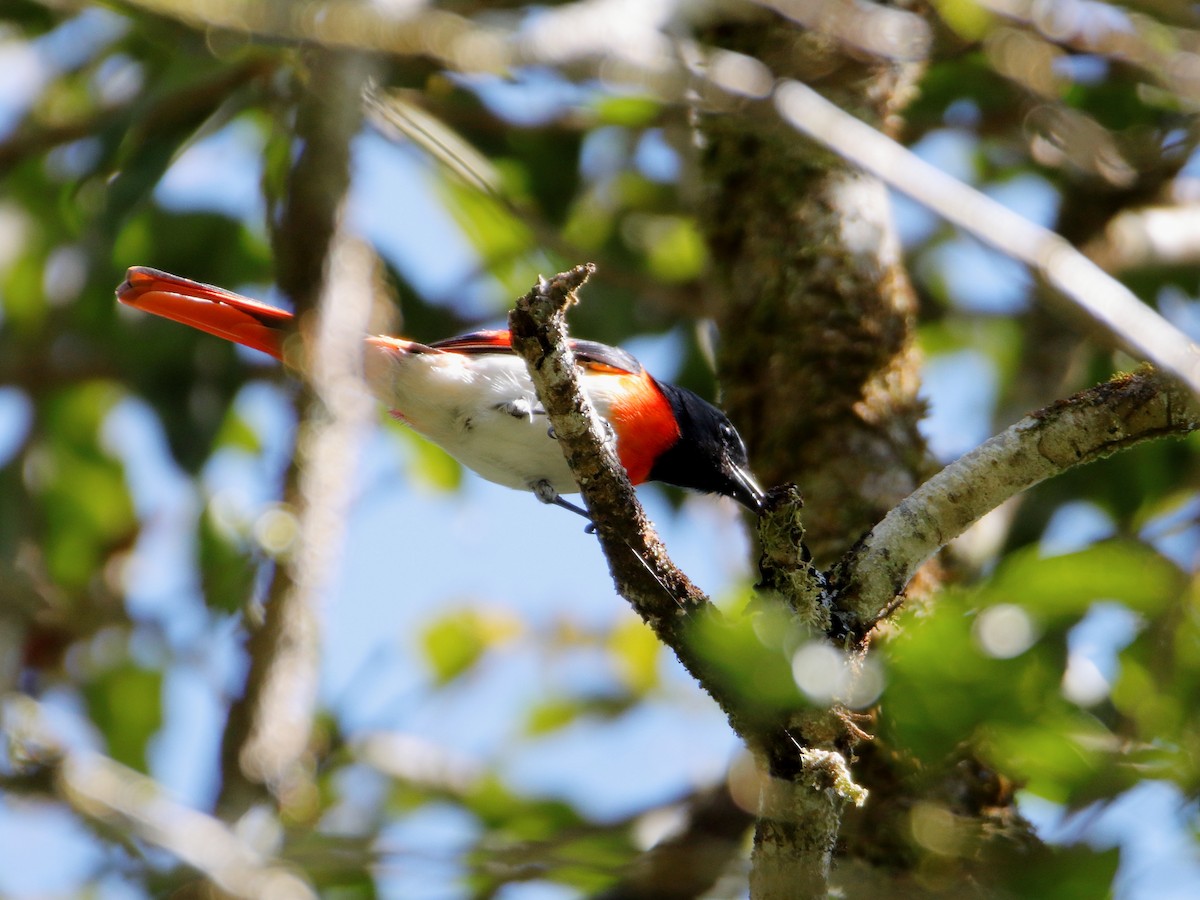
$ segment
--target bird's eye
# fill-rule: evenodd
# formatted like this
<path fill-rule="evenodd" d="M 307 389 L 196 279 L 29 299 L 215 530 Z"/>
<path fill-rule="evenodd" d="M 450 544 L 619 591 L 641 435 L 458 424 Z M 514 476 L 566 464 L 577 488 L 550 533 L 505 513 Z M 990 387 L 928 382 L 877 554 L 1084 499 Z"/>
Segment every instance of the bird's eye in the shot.
<path fill-rule="evenodd" d="M 720 433 L 723 438 L 727 440 L 732 440 L 736 435 L 735 429 L 729 423 L 723 423 L 720 427 Z"/>

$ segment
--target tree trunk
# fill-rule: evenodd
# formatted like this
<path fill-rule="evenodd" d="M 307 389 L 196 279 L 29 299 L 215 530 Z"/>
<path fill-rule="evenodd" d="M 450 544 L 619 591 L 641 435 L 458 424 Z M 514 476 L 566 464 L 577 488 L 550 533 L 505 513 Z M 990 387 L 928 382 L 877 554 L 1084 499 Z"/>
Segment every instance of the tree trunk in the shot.
<path fill-rule="evenodd" d="M 805 500 L 804 525 L 817 564 L 826 567 L 932 472 L 932 462 L 916 425 L 923 414 L 915 338 L 916 308 L 883 184 L 800 139 L 771 115 L 711 115 L 702 120 L 702 176 L 708 192 L 700 213 L 712 256 L 711 283 L 723 342 L 719 358 L 725 405 L 747 441 L 754 469 L 765 485 L 797 482 Z M 774 800 L 761 804 L 751 876 L 752 896 L 764 898 L 826 895 L 833 845 L 868 865 L 886 858 L 893 873 L 916 860 L 907 817 L 918 797 L 940 793 L 941 785 L 916 785 L 910 765 L 871 743 L 860 747 L 855 776 L 871 793 L 865 808 L 842 819 L 844 802 L 832 802 L 820 846 L 811 845 L 814 828 L 793 828 L 778 807 L 784 781 L 793 787 L 794 812 L 811 811 L 821 792 L 809 774 L 773 772 Z M 797 77 L 884 132 L 893 132 L 921 67 L 880 61 L 867 64 L 841 55 L 827 40 L 775 19 L 725 26 L 707 36 L 717 44 L 761 59 L 777 77 Z M 992 791 L 990 817 L 1012 809 L 1011 793 Z M 980 816 L 979 808 L 961 808 L 957 814 Z"/>
<path fill-rule="evenodd" d="M 725 405 L 746 438 L 756 471 L 765 485 L 795 481 L 806 501 L 805 526 L 816 561 L 824 566 L 838 556 L 929 473 L 925 447 L 916 426 L 922 412 L 914 337 L 915 305 L 882 184 L 802 140 L 772 116 L 713 116 L 704 120 L 703 179 L 710 188 L 701 212 L 713 259 L 712 286 L 718 292 L 723 344 L 720 359 Z M 881 64 L 869 67 L 836 54 L 825 41 L 777 21 L 730 27 L 713 36 L 720 44 L 763 59 L 776 75 L 803 79 L 879 127 L 890 123 L 911 92 L 915 66 Z"/>

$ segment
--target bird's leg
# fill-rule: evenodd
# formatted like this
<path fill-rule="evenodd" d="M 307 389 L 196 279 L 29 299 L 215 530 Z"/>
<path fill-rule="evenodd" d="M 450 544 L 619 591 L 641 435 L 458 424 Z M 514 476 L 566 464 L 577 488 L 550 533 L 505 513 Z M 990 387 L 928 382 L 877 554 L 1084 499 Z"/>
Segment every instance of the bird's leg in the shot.
<path fill-rule="evenodd" d="M 590 534 L 595 533 L 595 525 L 591 522 L 589 513 L 583 508 L 564 499 L 547 480 L 540 480 L 532 483 L 531 489 L 539 501 L 545 504 L 558 506 L 577 514 L 588 520 L 588 524 L 584 530 Z"/>

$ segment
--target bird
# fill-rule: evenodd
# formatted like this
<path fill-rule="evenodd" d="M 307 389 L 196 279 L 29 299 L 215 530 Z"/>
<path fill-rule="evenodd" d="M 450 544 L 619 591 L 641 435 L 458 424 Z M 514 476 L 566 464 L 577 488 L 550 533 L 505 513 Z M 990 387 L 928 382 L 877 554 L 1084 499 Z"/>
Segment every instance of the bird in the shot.
<path fill-rule="evenodd" d="M 366 336 L 366 380 L 372 392 L 393 417 L 405 423 L 485 479 L 510 488 L 531 491 L 541 502 L 556 504 L 587 517 L 587 512 L 561 496 L 579 491 L 522 360 L 512 349 L 508 330 L 483 330 L 429 343 L 382 335 Z M 570 339 L 582 386 L 605 425 L 619 460 L 634 485 L 652 480 L 733 499 L 757 514 L 762 509 L 764 494 L 751 472 L 743 440 L 725 413 L 692 391 L 652 377 L 632 355 L 621 349 L 589 340 Z M 121 303 L 283 359 L 283 348 L 294 314 L 221 288 L 145 266 L 130 267 L 115 294 Z"/>

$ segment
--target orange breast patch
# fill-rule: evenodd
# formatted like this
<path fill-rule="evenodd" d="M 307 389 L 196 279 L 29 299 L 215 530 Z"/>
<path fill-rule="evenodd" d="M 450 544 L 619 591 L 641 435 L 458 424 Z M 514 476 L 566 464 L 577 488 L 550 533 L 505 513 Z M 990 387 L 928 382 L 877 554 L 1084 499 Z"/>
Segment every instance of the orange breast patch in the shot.
<path fill-rule="evenodd" d="M 646 480 L 657 458 L 676 443 L 681 434 L 670 404 L 660 389 L 645 372 L 607 376 L 621 379 L 621 390 L 617 393 L 620 399 L 610 406 L 609 418 L 617 437 L 619 458 L 633 484 L 640 484 Z"/>

